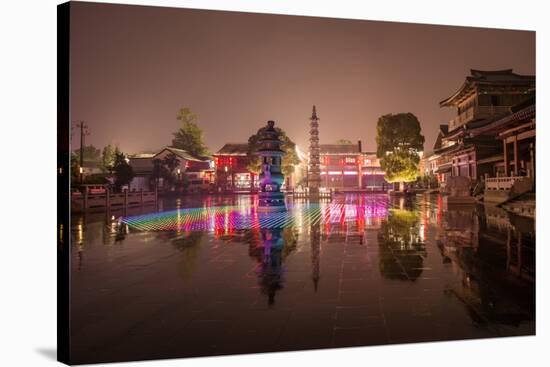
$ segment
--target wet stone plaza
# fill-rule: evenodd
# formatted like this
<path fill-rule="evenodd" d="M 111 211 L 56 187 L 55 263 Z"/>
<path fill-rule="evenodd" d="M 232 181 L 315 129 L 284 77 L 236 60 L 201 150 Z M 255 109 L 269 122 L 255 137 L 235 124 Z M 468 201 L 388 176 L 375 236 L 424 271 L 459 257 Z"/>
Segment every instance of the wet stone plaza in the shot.
<path fill-rule="evenodd" d="M 257 211 L 257 197 L 248 195 L 189 197 L 162 201 L 159 205 L 104 213 L 90 213 L 72 216 L 71 289 L 71 358 L 77 363 L 265 352 L 414 342 L 529 335 L 535 334 L 535 249 L 534 222 L 489 205 L 451 206 L 440 196 L 390 197 L 386 195 L 349 194 L 337 196 L 330 202 L 287 201 L 287 211 L 272 213 Z"/>

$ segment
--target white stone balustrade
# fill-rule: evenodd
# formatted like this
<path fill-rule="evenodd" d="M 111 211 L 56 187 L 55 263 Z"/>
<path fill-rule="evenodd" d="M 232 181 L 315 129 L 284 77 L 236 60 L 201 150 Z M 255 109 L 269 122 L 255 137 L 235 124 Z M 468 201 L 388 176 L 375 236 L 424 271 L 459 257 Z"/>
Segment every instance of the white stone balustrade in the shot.
<path fill-rule="evenodd" d="M 485 186 L 486 190 L 510 190 L 516 181 L 526 180 L 529 177 L 525 176 L 510 176 L 508 177 L 503 177 L 487 178 L 485 181 Z"/>

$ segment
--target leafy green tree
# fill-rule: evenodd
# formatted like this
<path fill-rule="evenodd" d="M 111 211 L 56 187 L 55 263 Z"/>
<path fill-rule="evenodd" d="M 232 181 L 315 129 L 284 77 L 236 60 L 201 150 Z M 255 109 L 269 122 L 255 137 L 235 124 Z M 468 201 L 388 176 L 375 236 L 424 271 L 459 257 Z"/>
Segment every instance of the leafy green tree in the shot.
<path fill-rule="evenodd" d="M 185 107 L 180 109 L 177 118 L 181 123 L 180 129 L 174 133 L 174 137 L 172 141 L 172 146 L 179 149 L 185 150 L 189 153 L 197 157 L 201 157 L 209 155 L 210 153 L 203 141 L 203 133 L 197 123 L 198 119 L 197 115 L 191 112 L 189 108 Z"/>
<path fill-rule="evenodd" d="M 286 134 L 281 128 L 275 126 L 275 130 L 279 133 L 280 139 L 283 143 L 280 148 L 286 153 L 283 157 L 281 166 L 281 170 L 284 175 L 288 177 L 290 175 L 294 172 L 295 165 L 299 164 L 300 161 L 296 151 L 296 145 Z M 257 133 L 249 137 L 248 142 L 248 148 L 247 155 L 249 163 L 247 167 L 251 172 L 260 173 L 261 171 L 261 160 L 257 153 L 257 152 L 260 147 L 259 141 L 262 133 L 267 127 L 261 127 Z"/>
<path fill-rule="evenodd" d="M 129 184 L 135 176 L 133 169 L 127 161 L 125 154 L 121 152 L 118 148 L 115 148 L 114 156 L 115 155 L 113 166 L 113 170 L 115 179 L 114 184 L 117 190 L 120 190 L 122 186 Z"/>
<path fill-rule="evenodd" d="M 110 172 L 112 169 L 114 165 L 115 155 L 115 148 L 110 144 L 109 144 L 103 148 L 101 156 L 101 163 L 100 167 L 103 172 Z"/>
<path fill-rule="evenodd" d="M 420 124 L 416 116 L 411 113 L 401 113 L 397 114 L 387 114 L 380 117 L 377 123 L 377 134 L 376 138 L 377 146 L 377 157 L 380 158 L 381 168 L 386 172 L 385 177 L 388 182 L 399 182 L 402 189 L 404 182 L 412 182 L 416 180 L 418 175 L 418 166 L 420 159 L 419 152 L 422 151 L 425 139 L 421 132 Z"/>
<path fill-rule="evenodd" d="M 99 163 L 101 159 L 101 150 L 92 145 L 85 145 L 82 150 L 83 152 L 83 161 L 87 163 Z M 73 152 L 77 155 L 78 159 L 80 159 L 80 147 Z"/>

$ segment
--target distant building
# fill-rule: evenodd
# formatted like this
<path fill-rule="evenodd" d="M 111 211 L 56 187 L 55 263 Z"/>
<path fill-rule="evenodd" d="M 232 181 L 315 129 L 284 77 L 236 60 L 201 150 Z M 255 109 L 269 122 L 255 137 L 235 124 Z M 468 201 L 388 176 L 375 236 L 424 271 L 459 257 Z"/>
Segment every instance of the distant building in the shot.
<path fill-rule="evenodd" d="M 178 158 L 179 162 L 179 166 L 173 172 L 181 179 L 185 178 L 188 184 L 188 190 L 193 191 L 206 190 L 214 181 L 214 167 L 212 159 L 208 157 L 195 157 L 184 150 L 171 147 L 166 147 L 156 153 L 148 153 L 136 154 L 129 157 L 129 163 L 132 167 L 136 176 L 135 176 L 130 185 L 131 189 L 154 190 L 156 183 L 156 179 L 154 176 L 154 161 L 163 159 L 172 154 Z M 164 189 L 168 189 L 165 184 L 163 179 L 159 177 L 159 188 Z"/>
<path fill-rule="evenodd" d="M 248 147 L 248 143 L 227 143 L 213 155 L 216 174 L 216 186 L 218 190 L 229 191 L 253 191 L 257 189 L 258 185 L 258 175 L 247 168 L 249 161 L 247 155 Z"/>
<path fill-rule="evenodd" d="M 82 173 L 85 178 L 86 176 L 102 174 L 104 173 L 102 169 L 101 168 L 101 162 L 85 161 L 83 162 Z"/>
<path fill-rule="evenodd" d="M 391 186 L 384 180 L 384 173 L 380 167 L 380 161 L 374 152 L 362 152 L 361 141 L 356 144 L 320 144 L 321 180 L 321 187 L 333 189 L 352 191 L 365 189 L 370 190 L 386 190 Z"/>
<path fill-rule="evenodd" d="M 444 153 L 449 152 L 455 143 L 454 141 L 444 140 L 443 139 L 448 133 L 448 125 L 442 124 L 439 128 L 439 132 L 433 147 L 433 150 L 424 154 L 421 160 L 420 169 L 421 176 L 426 176 L 434 175 L 440 184 L 444 185 L 447 180 L 451 175 L 452 167 L 452 160 L 450 155 Z"/>
<path fill-rule="evenodd" d="M 361 185 L 362 189 L 377 191 L 381 190 L 384 191 L 393 186 L 390 184 L 384 178 L 385 174 L 380 165 L 380 159 L 376 157 L 376 152 L 362 152 L 361 170 L 361 174 L 362 178 Z"/>
<path fill-rule="evenodd" d="M 130 185 L 132 189 L 148 191 L 155 189 L 154 185 L 153 172 L 153 165 L 152 160 L 156 153 L 140 153 L 133 155 L 129 156 L 129 163 L 132 168 L 134 172 L 135 176 Z"/>

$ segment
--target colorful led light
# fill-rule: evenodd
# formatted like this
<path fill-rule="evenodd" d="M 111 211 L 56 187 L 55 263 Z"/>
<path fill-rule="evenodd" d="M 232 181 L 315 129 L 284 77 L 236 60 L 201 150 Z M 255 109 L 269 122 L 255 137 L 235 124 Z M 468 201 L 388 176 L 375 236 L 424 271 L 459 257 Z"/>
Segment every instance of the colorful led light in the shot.
<path fill-rule="evenodd" d="M 372 218 L 383 218 L 387 216 L 387 200 L 374 196 L 367 200 L 361 200 L 361 204 L 333 203 L 310 204 L 306 203 L 288 203 L 287 211 L 267 213 L 257 212 L 256 207 L 252 205 L 219 206 L 181 209 L 147 214 L 135 216 L 123 217 L 122 222 L 135 229 L 143 231 L 207 231 L 217 233 L 231 232 L 235 230 L 267 228 L 286 228 L 296 226 L 324 225 L 334 223 L 344 224 L 348 222 L 370 223 Z"/>

